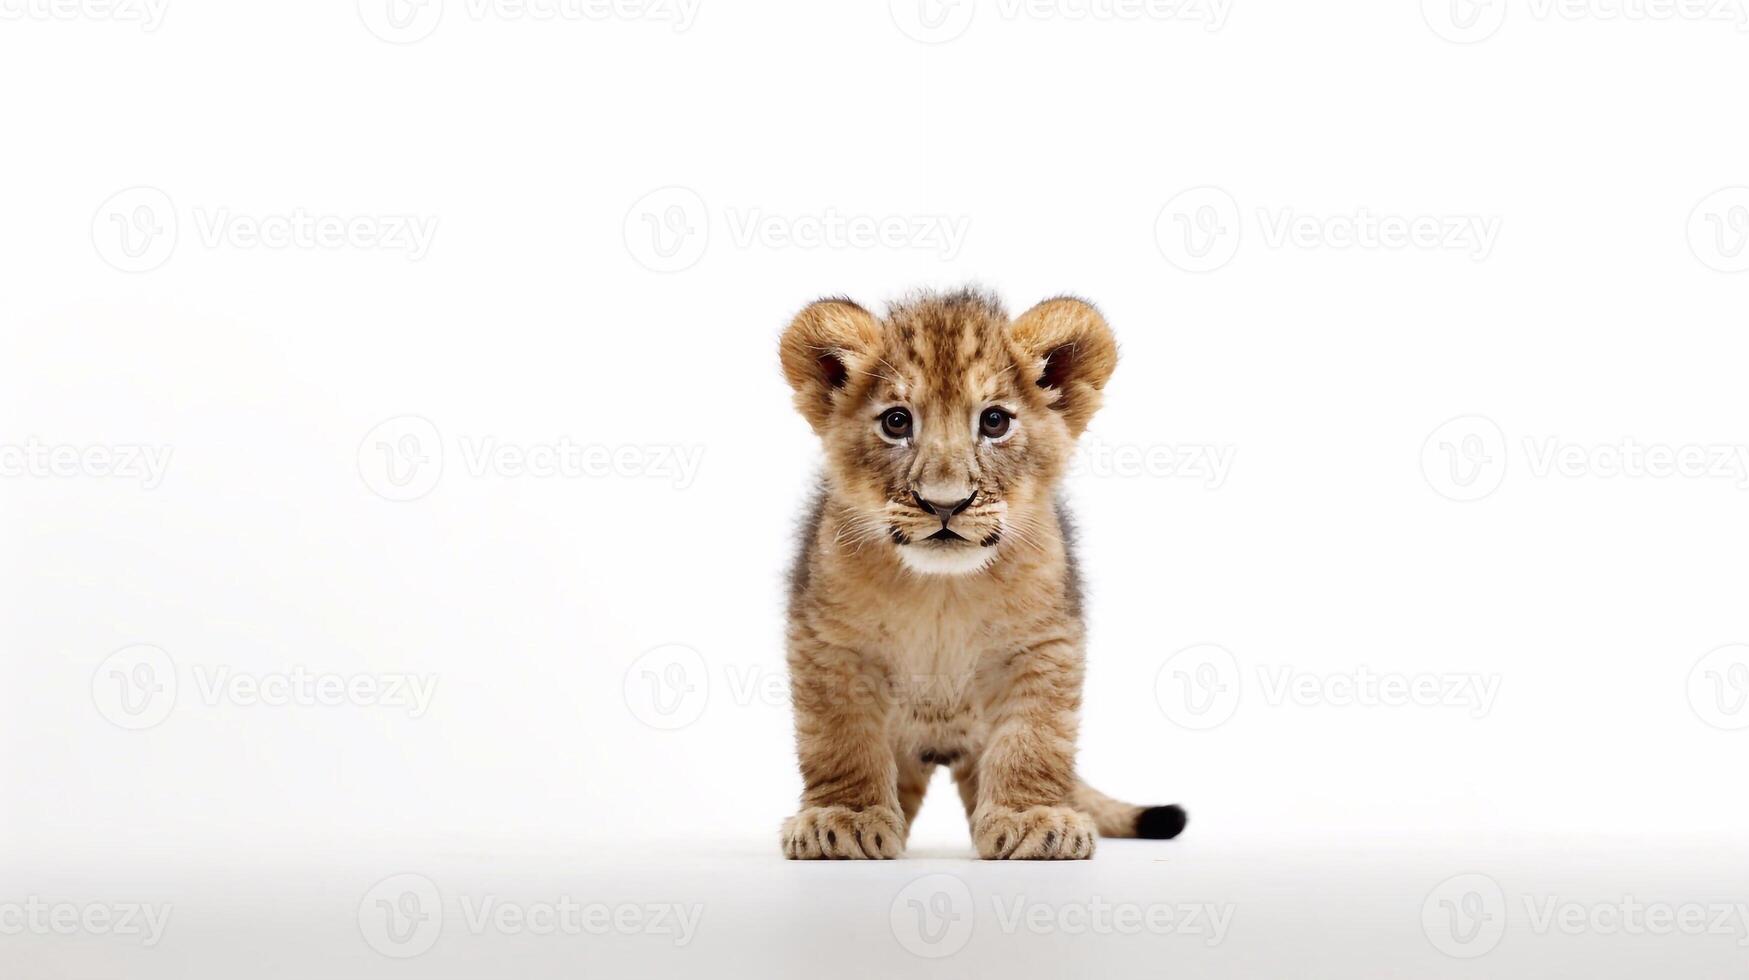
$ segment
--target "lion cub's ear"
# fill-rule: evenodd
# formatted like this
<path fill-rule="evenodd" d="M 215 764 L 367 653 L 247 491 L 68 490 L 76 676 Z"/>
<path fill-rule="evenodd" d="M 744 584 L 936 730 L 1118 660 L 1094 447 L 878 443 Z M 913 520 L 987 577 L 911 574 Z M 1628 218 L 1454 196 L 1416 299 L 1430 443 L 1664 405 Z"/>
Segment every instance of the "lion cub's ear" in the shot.
<path fill-rule="evenodd" d="M 1038 387 L 1054 392 L 1052 407 L 1062 413 L 1072 434 L 1078 437 L 1100 405 L 1101 391 L 1117 364 L 1117 342 L 1101 314 L 1089 303 L 1069 296 L 1045 300 L 1015 319 L 1010 329 L 1011 336 L 1032 361 L 1030 377 Z"/>
<path fill-rule="evenodd" d="M 786 329 L 779 344 L 783 373 L 794 391 L 796 407 L 816 431 L 822 430 L 832 411 L 835 398 L 850 386 L 854 375 L 867 373 L 869 361 L 877 356 L 882 330 L 873 316 L 852 301 L 834 298 L 817 301 L 800 312 Z"/>

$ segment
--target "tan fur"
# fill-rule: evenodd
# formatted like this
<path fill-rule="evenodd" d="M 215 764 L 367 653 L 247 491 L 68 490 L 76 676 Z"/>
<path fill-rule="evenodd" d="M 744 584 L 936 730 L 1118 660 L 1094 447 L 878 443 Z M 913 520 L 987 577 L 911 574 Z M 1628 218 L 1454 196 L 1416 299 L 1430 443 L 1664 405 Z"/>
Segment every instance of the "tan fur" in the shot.
<path fill-rule="evenodd" d="M 781 361 L 799 410 L 822 439 L 827 459 L 824 486 L 794 571 L 787 641 L 803 789 L 800 811 L 782 827 L 782 850 L 791 858 L 892 858 L 899 854 L 935 766 L 948 764 L 958 780 L 978 854 L 985 858 L 1086 858 L 1097 834 L 1133 836 L 1142 808 L 1112 801 L 1076 780 L 1074 761 L 1083 672 L 1083 629 L 1077 580 L 1054 494 L 1075 443 L 1096 410 L 1117 358 L 1114 339 L 1099 312 L 1079 299 L 1049 299 L 1011 322 L 992 298 L 970 292 L 920 297 L 895 306 L 880 320 L 848 300 L 822 300 L 800 312 L 781 339 Z M 881 437 L 881 414 L 896 405 L 911 412 L 913 434 L 903 441 Z M 979 429 L 981 414 L 994 405 L 1012 412 L 1011 435 L 994 442 Z M 961 501 L 971 502 L 946 519 L 918 501 Z M 944 528 L 966 540 L 929 541 Z"/>

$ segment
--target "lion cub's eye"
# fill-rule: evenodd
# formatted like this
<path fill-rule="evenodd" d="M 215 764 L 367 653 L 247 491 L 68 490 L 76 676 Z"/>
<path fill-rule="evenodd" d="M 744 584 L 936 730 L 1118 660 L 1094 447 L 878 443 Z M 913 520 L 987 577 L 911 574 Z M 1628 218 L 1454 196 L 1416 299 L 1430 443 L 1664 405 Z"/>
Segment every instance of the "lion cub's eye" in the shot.
<path fill-rule="evenodd" d="M 992 407 L 985 410 L 982 414 L 980 420 L 980 428 L 983 435 L 988 438 L 995 439 L 1000 438 L 1008 432 L 1013 416 L 1001 408 Z"/>
<path fill-rule="evenodd" d="M 880 422 L 883 433 L 891 439 L 902 439 L 909 438 L 912 433 L 912 419 L 910 414 L 907 410 L 900 408 L 895 408 L 883 413 Z"/>

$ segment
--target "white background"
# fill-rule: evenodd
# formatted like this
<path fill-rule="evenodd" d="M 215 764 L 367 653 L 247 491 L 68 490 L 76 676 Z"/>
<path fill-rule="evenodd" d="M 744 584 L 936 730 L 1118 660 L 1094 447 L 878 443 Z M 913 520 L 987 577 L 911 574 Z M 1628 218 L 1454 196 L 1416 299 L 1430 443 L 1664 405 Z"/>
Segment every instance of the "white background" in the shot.
<path fill-rule="evenodd" d="M 320 967 L 357 975 L 487 968 L 461 935 L 406 965 L 375 955 L 351 925 L 359 894 L 386 875 L 552 853 L 677 900 L 719 892 L 659 855 L 739 856 L 725 876 L 797 903 L 775 836 L 798 794 L 781 664 L 783 577 L 817 449 L 776 369 L 776 335 L 802 303 L 838 292 L 873 306 L 921 286 L 987 285 L 1015 311 L 1066 290 L 1102 306 L 1123 353 L 1068 494 L 1079 516 L 1091 631 L 1081 769 L 1115 796 L 1187 805 L 1192 825 L 1181 842 L 1103 847 L 1092 868 L 1142 868 L 1138 894 L 1172 894 L 1171 860 L 1201 868 L 1207 898 L 1236 887 L 1228 872 L 1326 856 L 1224 944 L 1186 969 L 1222 976 L 1287 954 L 1264 920 L 1292 921 L 1334 879 L 1350 890 L 1414 975 L 1468 967 L 1421 937 L 1422 897 L 1449 874 L 1488 873 L 1514 887 L 1553 853 L 1595 870 L 1659 847 L 1738 886 L 1594 883 L 1650 901 L 1744 901 L 1749 697 L 1749 468 L 1749 274 L 1749 34 L 1739 7 L 1513 3 L 1226 4 L 762 3 L 547 8 L 432 0 L 399 29 L 375 1 L 261 5 L 179 0 L 158 7 L 0 0 L 6 178 L 0 189 L 0 693 L 0 899 L 137 900 L 223 870 L 245 883 L 179 899 L 184 927 L 147 952 L 104 935 L 0 935 L 25 971 L 254 969 L 245 944 L 227 961 L 198 929 L 208 899 L 249 923 L 340 922 Z M 1694 975 L 1741 975 L 1749 934 L 1652 939 L 1537 936 L 1548 956 L 1594 951 L 1596 970 L 1687 956 Z M 262 704 L 212 678 L 272 683 L 295 672 L 366 684 L 412 675 L 436 687 L 424 712 L 358 695 L 337 704 Z M 927 802 L 912 848 L 981 888 L 954 793 L 944 780 Z M 899 956 L 883 917 L 907 870 L 869 880 L 876 918 L 828 915 L 814 941 Z M 482 443 L 535 454 L 560 444 L 623 456 L 607 472 L 533 473 L 474 459 Z M 1432 701 L 1348 704 L 1348 682 L 1381 676 L 1440 687 Z M 332 221 L 335 239 L 255 240 L 304 217 Z M 169 458 L 155 476 L 113 471 L 136 446 Z M 639 967 L 676 975 L 705 965 L 656 951 Z M 1475 679 L 1497 692 L 1486 705 L 1442 695 Z M 1164 461 L 1214 457 L 1225 472 L 1172 472 Z M 1350 943 L 1336 927 L 1305 941 L 1334 957 Z M 1377 889 L 1347 873 L 1358 865 L 1403 877 Z M 1438 240 L 1376 241 L 1417 221 Z"/>

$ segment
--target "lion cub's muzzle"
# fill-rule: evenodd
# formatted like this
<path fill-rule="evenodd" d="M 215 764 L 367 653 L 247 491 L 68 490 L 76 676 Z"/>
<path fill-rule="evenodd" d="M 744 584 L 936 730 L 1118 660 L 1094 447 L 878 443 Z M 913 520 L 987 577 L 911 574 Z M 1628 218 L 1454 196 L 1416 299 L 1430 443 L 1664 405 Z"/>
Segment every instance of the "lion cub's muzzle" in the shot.
<path fill-rule="evenodd" d="M 916 509 L 898 504 L 891 526 L 892 539 L 899 545 L 931 546 L 941 549 L 951 549 L 957 545 L 992 548 L 1000 539 L 1001 525 L 999 505 L 995 507 L 976 490 L 961 499 L 939 499 L 942 494 L 928 495 L 913 489 L 909 494 Z M 981 503 L 985 505 L 973 511 L 973 506 Z"/>
<path fill-rule="evenodd" d="M 927 513 L 932 514 L 941 521 L 941 529 L 930 535 L 927 540 L 964 540 L 963 536 L 949 528 L 952 518 L 964 512 L 978 498 L 975 489 L 972 494 L 961 500 L 946 503 L 928 500 L 915 490 L 911 495 L 919 507 Z"/>

